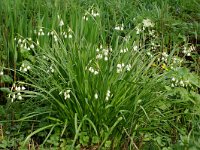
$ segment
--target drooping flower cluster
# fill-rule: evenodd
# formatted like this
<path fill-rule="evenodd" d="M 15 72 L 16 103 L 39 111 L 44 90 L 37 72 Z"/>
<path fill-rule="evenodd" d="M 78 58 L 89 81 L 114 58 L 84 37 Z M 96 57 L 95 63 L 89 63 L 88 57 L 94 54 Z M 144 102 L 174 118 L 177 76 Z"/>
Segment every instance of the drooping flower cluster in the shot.
<path fill-rule="evenodd" d="M 168 56 L 169 55 L 165 52 L 163 52 L 161 56 L 161 60 L 165 62 L 167 62 Z M 160 59 L 159 57 L 158 59 Z"/>
<path fill-rule="evenodd" d="M 3 70 L 1 71 L 0 72 L 0 76 L 3 76 L 4 74 Z"/>
<path fill-rule="evenodd" d="M 64 26 L 64 23 L 62 19 L 60 19 L 59 25 L 60 27 Z"/>
<path fill-rule="evenodd" d="M 63 35 L 64 38 L 68 38 L 71 39 L 72 38 L 72 34 L 67 34 L 66 32 L 62 32 L 61 35 Z"/>
<path fill-rule="evenodd" d="M 153 56 L 152 52 L 148 51 L 147 50 L 147 55 L 152 58 Z"/>
<path fill-rule="evenodd" d="M 27 89 L 23 86 L 16 86 L 14 83 L 12 87 L 11 86 L 11 91 L 14 93 L 9 94 L 8 97 L 11 98 L 11 102 L 14 102 L 15 99 L 22 100 L 23 98 L 22 99 L 22 95 L 23 94 L 19 93 L 23 91 Z"/>
<path fill-rule="evenodd" d="M 30 50 L 35 48 L 34 44 L 33 43 L 31 38 L 27 38 L 25 39 L 19 38 L 17 42 L 17 47 L 22 48 L 26 50 Z M 17 39 L 18 38 L 13 39 L 16 41 Z"/>
<path fill-rule="evenodd" d="M 100 16 L 99 12 L 95 11 L 97 10 L 92 9 L 91 11 L 91 15 L 94 17 Z"/>
<path fill-rule="evenodd" d="M 122 49 L 121 48 L 120 53 L 124 53 L 128 52 L 128 48 L 123 48 L 125 49 Z"/>
<path fill-rule="evenodd" d="M 69 88 L 68 90 L 62 91 L 58 94 L 61 95 L 63 94 L 65 100 L 70 99 L 70 94 L 71 90 Z"/>
<path fill-rule="evenodd" d="M 124 63 L 120 63 L 122 64 L 117 64 L 117 73 L 121 73 L 122 72 L 124 68 L 128 71 L 132 70 L 131 69 L 131 64 L 127 64 L 125 67 Z"/>
<path fill-rule="evenodd" d="M 133 46 L 133 51 L 138 52 L 139 50 L 138 46 L 135 44 Z"/>
<path fill-rule="evenodd" d="M 172 59 L 171 64 L 170 62 L 170 67 L 172 70 L 176 70 L 177 67 L 181 66 L 181 65 L 183 61 L 183 59 L 177 56 L 173 56 Z"/>
<path fill-rule="evenodd" d="M 31 69 L 30 65 L 22 63 L 21 68 L 20 66 L 20 71 L 25 72 L 26 72 Z"/>
<path fill-rule="evenodd" d="M 100 16 L 99 12 L 96 10 L 92 8 L 89 8 L 85 13 L 83 17 L 82 16 L 83 20 L 88 21 L 89 16 L 91 16 L 95 18 L 96 17 Z"/>
<path fill-rule="evenodd" d="M 112 52 L 112 48 L 111 47 L 107 48 L 103 48 L 103 47 L 101 44 L 99 49 L 98 47 L 96 50 L 97 55 L 96 56 L 97 61 L 98 60 L 103 59 L 106 61 L 108 61 L 109 57 L 109 53 Z"/>
<path fill-rule="evenodd" d="M 173 76 L 171 80 L 172 84 L 171 82 L 171 87 L 185 87 L 190 86 L 189 81 L 188 80 L 184 81 L 183 79 L 178 79 L 174 77 Z"/>
<path fill-rule="evenodd" d="M 149 19 L 145 19 L 141 22 L 143 23 L 143 27 L 145 28 L 154 27 L 154 23 Z"/>
<path fill-rule="evenodd" d="M 64 26 L 64 22 L 62 18 L 61 19 L 60 15 L 57 16 L 59 23 L 60 28 L 61 27 Z"/>
<path fill-rule="evenodd" d="M 109 90 L 107 90 L 106 96 L 105 100 L 108 101 L 110 99 L 111 95 L 111 91 Z"/>
<path fill-rule="evenodd" d="M 149 19 L 145 19 L 141 22 L 143 23 L 138 24 L 135 28 L 136 32 L 136 34 L 140 34 L 141 32 L 146 30 L 147 29 L 148 29 L 149 35 L 153 37 L 155 37 L 155 30 L 152 29 L 154 26 L 155 25 L 153 21 Z"/>
<path fill-rule="evenodd" d="M 54 69 L 52 65 L 51 65 L 47 71 L 47 73 L 51 73 L 49 72 L 54 73 Z"/>
<path fill-rule="evenodd" d="M 69 27 L 68 26 L 68 31 L 66 33 L 65 31 L 61 32 L 61 34 L 66 40 L 66 38 L 71 39 L 73 34 L 73 32 L 71 28 Z"/>
<path fill-rule="evenodd" d="M 124 24 L 122 23 L 123 24 L 118 24 L 117 27 L 116 25 L 114 29 L 118 31 L 123 31 L 124 29 Z"/>
<path fill-rule="evenodd" d="M 58 37 L 55 31 L 52 31 L 47 33 L 48 36 L 52 36 L 52 37 L 56 43 L 58 41 Z"/>
<path fill-rule="evenodd" d="M 195 51 L 195 49 L 194 45 L 192 45 L 188 47 L 186 46 L 183 47 L 183 51 L 182 52 L 187 56 L 191 56 L 191 52 L 194 51 Z"/>
<path fill-rule="evenodd" d="M 96 69 L 92 67 L 90 67 L 88 68 L 89 72 L 93 73 L 95 75 L 99 74 L 99 70 Z"/>
<path fill-rule="evenodd" d="M 94 98 L 97 99 L 98 99 L 98 93 L 95 93 Z"/>
<path fill-rule="evenodd" d="M 45 34 L 43 30 L 43 28 L 39 28 L 39 30 L 34 30 L 34 33 L 38 35 L 39 36 L 44 36 Z"/>

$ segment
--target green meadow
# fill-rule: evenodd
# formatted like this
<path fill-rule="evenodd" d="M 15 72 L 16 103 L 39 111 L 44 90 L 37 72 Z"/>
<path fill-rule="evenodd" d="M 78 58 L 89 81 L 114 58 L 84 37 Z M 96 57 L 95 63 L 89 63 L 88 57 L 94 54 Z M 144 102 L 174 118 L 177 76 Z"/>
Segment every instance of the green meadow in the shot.
<path fill-rule="evenodd" d="M 0 149 L 5 150 L 138 150 L 200 150 L 200 0 L 63 0 L 0 0 Z"/>

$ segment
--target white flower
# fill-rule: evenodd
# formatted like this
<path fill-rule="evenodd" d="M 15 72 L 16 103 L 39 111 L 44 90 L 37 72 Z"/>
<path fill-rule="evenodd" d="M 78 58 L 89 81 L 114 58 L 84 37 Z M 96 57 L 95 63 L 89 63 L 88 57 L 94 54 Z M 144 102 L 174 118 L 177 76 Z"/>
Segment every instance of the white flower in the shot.
<path fill-rule="evenodd" d="M 109 99 L 109 97 L 106 97 L 105 100 L 108 101 Z"/>
<path fill-rule="evenodd" d="M 15 89 L 16 91 L 20 91 L 22 89 L 20 87 L 16 87 Z"/>
<path fill-rule="evenodd" d="M 185 55 L 190 56 L 191 56 L 191 53 L 188 53 Z"/>
<path fill-rule="evenodd" d="M 124 63 L 120 64 L 117 64 L 117 73 L 118 73 L 122 72 L 124 65 Z"/>
<path fill-rule="evenodd" d="M 99 15 L 98 11 L 96 14 L 94 11 L 94 10 L 92 10 L 91 15 L 95 17 L 99 16 Z"/>
<path fill-rule="evenodd" d="M 70 35 L 69 33 L 68 38 L 70 38 L 71 40 L 72 36 L 71 33 Z"/>
<path fill-rule="evenodd" d="M 63 20 L 61 19 L 59 23 L 59 25 L 61 28 L 64 24 Z"/>
<path fill-rule="evenodd" d="M 118 31 L 123 31 L 124 29 L 124 25 L 122 24 L 117 26 L 114 28 L 114 29 Z"/>
<path fill-rule="evenodd" d="M 139 26 L 137 26 L 136 29 L 136 34 L 140 34 L 141 30 Z"/>
<path fill-rule="evenodd" d="M 18 95 L 18 99 L 21 100 L 22 98 L 21 93 L 16 94 Z"/>
<path fill-rule="evenodd" d="M 44 34 L 42 27 L 40 30 L 39 28 L 38 36 L 43 36 Z"/>
<path fill-rule="evenodd" d="M 20 88 L 23 90 L 27 89 L 23 86 Z"/>
<path fill-rule="evenodd" d="M 172 80 L 173 81 L 177 80 L 173 77 Z"/>
<path fill-rule="evenodd" d="M 104 49 L 102 50 L 104 55 L 107 56 L 108 56 L 109 50 L 108 49 Z"/>
<path fill-rule="evenodd" d="M 172 82 L 171 87 L 175 87 L 175 86 Z"/>
<path fill-rule="evenodd" d="M 53 36 L 53 37 L 56 43 L 58 40 L 58 39 L 56 35 Z"/>
<path fill-rule="evenodd" d="M 149 52 L 147 52 L 147 54 L 148 56 L 153 57 L 153 55 Z"/>
<path fill-rule="evenodd" d="M 68 28 L 68 32 L 72 32 L 72 30 L 69 26 Z"/>
<path fill-rule="evenodd" d="M 126 53 L 128 50 L 128 48 L 124 48 L 126 49 L 122 49 L 121 48 L 120 53 Z"/>
<path fill-rule="evenodd" d="M 96 75 L 100 73 L 98 71 L 94 71 L 94 75 Z"/>
<path fill-rule="evenodd" d="M 95 17 L 99 16 L 99 13 L 94 13 L 93 16 Z"/>
<path fill-rule="evenodd" d="M 18 41 L 18 43 L 19 45 L 22 41 L 20 38 Z"/>
<path fill-rule="evenodd" d="M 83 20 L 88 21 L 88 17 L 87 16 L 83 16 Z"/>
<path fill-rule="evenodd" d="M 106 96 L 105 100 L 108 101 L 111 95 L 109 94 L 111 93 L 110 90 L 107 90 Z"/>
<path fill-rule="evenodd" d="M 143 22 L 143 26 L 146 27 L 154 27 L 154 23 L 149 19 L 144 19 Z"/>
<path fill-rule="evenodd" d="M 131 70 L 131 64 L 127 64 L 129 65 L 126 65 L 126 70 L 129 71 Z"/>
<path fill-rule="evenodd" d="M 29 66 L 27 66 L 27 70 L 31 69 L 31 67 Z"/>
<path fill-rule="evenodd" d="M 168 54 L 165 52 L 163 52 L 162 55 L 164 57 L 168 57 Z"/>
<path fill-rule="evenodd" d="M 133 48 L 134 51 L 138 51 L 138 46 L 136 44 Z"/>
<path fill-rule="evenodd" d="M 0 71 L 0 76 L 2 76 L 4 74 L 3 71 Z"/>
<path fill-rule="evenodd" d="M 98 94 L 96 92 L 94 96 L 96 100 L 97 98 L 98 100 Z"/>
<path fill-rule="evenodd" d="M 105 59 L 103 60 L 108 61 L 108 57 L 107 56 L 103 58 Z"/>
<path fill-rule="evenodd" d="M 27 49 L 27 44 L 25 42 L 24 49 Z"/>
<path fill-rule="evenodd" d="M 125 65 L 123 63 L 121 64 L 117 64 L 117 68 L 121 68 Z"/>
<path fill-rule="evenodd" d="M 65 100 L 70 98 L 70 94 L 71 90 L 68 90 L 64 92 L 64 98 Z"/>
<path fill-rule="evenodd" d="M 155 30 L 150 30 L 149 33 L 151 36 L 155 36 L 154 33 L 155 35 Z"/>
<path fill-rule="evenodd" d="M 93 73 L 94 73 L 94 70 L 91 66 L 88 70 Z"/>
<path fill-rule="evenodd" d="M 106 96 L 110 97 L 110 92 L 111 94 L 110 90 L 107 90 L 107 92 Z"/>
<path fill-rule="evenodd" d="M 22 100 L 22 96 L 18 96 L 18 99 L 21 100 Z"/>
<path fill-rule="evenodd" d="M 120 28 L 121 27 L 117 26 L 116 25 L 115 30 L 120 30 Z"/>
<path fill-rule="evenodd" d="M 99 48 L 98 49 L 97 47 L 96 52 L 99 52 Z"/>
<path fill-rule="evenodd" d="M 31 43 L 30 48 L 34 49 L 34 45 L 32 44 Z"/>
<path fill-rule="evenodd" d="M 24 68 L 23 71 L 26 72 L 27 72 L 27 68 Z"/>
<path fill-rule="evenodd" d="M 196 49 L 194 45 L 191 45 L 189 48 L 190 52 L 195 50 Z"/>
<path fill-rule="evenodd" d="M 65 33 L 64 38 L 67 38 L 67 35 Z"/>
<path fill-rule="evenodd" d="M 15 94 L 13 94 L 11 100 L 12 103 L 16 97 Z"/>
<path fill-rule="evenodd" d="M 184 87 L 184 85 L 185 85 L 183 81 L 181 79 L 180 84 L 180 85 Z"/>
<path fill-rule="evenodd" d="M 103 55 L 102 54 L 98 54 L 96 57 L 96 59 L 102 59 L 103 57 Z"/>

